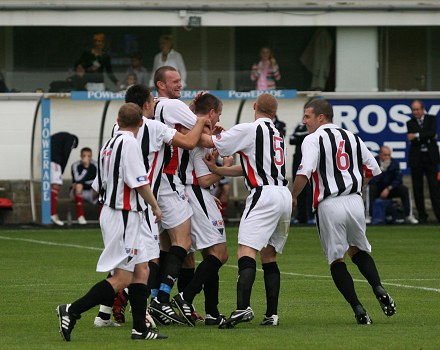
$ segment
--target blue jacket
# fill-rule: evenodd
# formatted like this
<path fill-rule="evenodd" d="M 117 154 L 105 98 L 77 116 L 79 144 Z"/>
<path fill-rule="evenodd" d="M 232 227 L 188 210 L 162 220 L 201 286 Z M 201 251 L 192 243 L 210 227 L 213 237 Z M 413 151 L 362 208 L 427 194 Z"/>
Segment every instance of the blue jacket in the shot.
<path fill-rule="evenodd" d="M 392 186 L 393 189 L 402 185 L 402 173 L 398 161 L 392 158 L 391 157 L 391 162 L 389 166 L 386 171 L 384 171 L 380 174 L 372 178 L 369 183 L 377 186 L 380 192 L 381 191 L 388 186 Z M 379 157 L 375 158 L 380 166 L 380 161 Z"/>

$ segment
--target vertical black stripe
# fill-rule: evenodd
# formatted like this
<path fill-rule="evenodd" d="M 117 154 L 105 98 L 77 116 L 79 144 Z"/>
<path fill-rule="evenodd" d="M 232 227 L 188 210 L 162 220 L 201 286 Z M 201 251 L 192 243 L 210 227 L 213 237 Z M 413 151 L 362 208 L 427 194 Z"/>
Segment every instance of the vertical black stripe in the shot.
<path fill-rule="evenodd" d="M 335 137 L 332 132 L 331 129 L 327 128 L 325 129 L 324 129 L 327 134 L 329 138 L 332 149 L 332 151 L 333 173 L 335 182 L 338 189 L 338 196 L 346 190 L 346 188 L 345 184 L 343 180 L 343 177 L 341 172 L 337 166 L 337 162 L 336 159 L 338 150 L 338 146 L 336 143 Z"/>
<path fill-rule="evenodd" d="M 287 186 L 288 185 L 288 181 L 286 178 L 286 154 L 285 149 L 286 151 L 285 144 L 285 138 L 280 135 L 282 137 L 282 141 L 281 145 L 280 145 L 283 150 L 283 153 L 284 161 L 281 167 L 281 175 L 283 179 L 283 186 Z"/>
<path fill-rule="evenodd" d="M 161 175 L 163 170 L 164 164 L 164 162 L 163 161 L 158 170 L 157 168 L 157 173 L 158 175 L 155 180 L 152 188 L 153 194 L 156 199 L 157 199 L 158 191 L 160 186 L 161 180 Z M 154 173 L 152 179 L 154 180 Z"/>
<path fill-rule="evenodd" d="M 266 127 L 268 128 L 269 134 L 269 138 L 271 166 L 271 176 L 273 180 L 274 185 L 278 185 L 278 170 L 274 160 L 275 156 L 274 143 L 274 137 L 275 133 L 269 122 L 265 122 Z M 277 132 L 277 136 L 280 137 L 278 130 Z M 283 153 L 281 156 L 284 157 Z"/>
<path fill-rule="evenodd" d="M 172 174 L 166 174 L 166 176 L 170 185 L 171 189 L 175 192 L 178 193 L 178 192 L 174 183 L 174 178 Z"/>
<path fill-rule="evenodd" d="M 349 166 L 348 171 L 350 176 L 352 180 L 352 187 L 350 191 L 350 194 L 359 192 L 358 191 L 358 181 L 354 173 L 354 155 L 351 142 L 346 132 L 342 129 L 337 129 L 340 131 L 341 135 L 345 142 L 345 153 L 347 153 L 349 158 Z"/>
<path fill-rule="evenodd" d="M 328 183 L 326 167 L 326 152 L 322 136 L 320 136 L 319 139 L 320 154 L 319 167 L 319 172 L 321 175 L 322 180 L 324 188 L 323 199 L 324 199 L 330 195 L 331 193 Z"/>
<path fill-rule="evenodd" d="M 129 211 L 125 210 L 121 210 L 123 219 L 124 230 L 123 235 L 123 240 L 125 243 L 125 239 L 126 231 L 128 223 L 128 219 Z"/>
<path fill-rule="evenodd" d="M 191 185 L 193 191 L 199 203 L 207 218 L 209 219 L 209 216 L 207 210 L 206 205 L 204 201 L 203 194 L 200 186 L 196 185 L 192 184 L 194 185 Z"/>
<path fill-rule="evenodd" d="M 264 138 L 263 131 L 261 125 L 258 125 L 256 131 L 256 141 L 255 139 L 256 144 L 255 155 L 257 172 L 261 179 L 262 179 L 263 185 L 267 185 L 269 184 L 264 169 Z"/>
<path fill-rule="evenodd" d="M 143 134 L 141 142 L 141 149 L 144 161 L 146 172 L 148 174 L 150 167 L 149 161 L 148 159 L 150 151 L 150 139 L 149 130 L 146 123 L 144 123 L 143 128 Z"/>
<path fill-rule="evenodd" d="M 262 188 L 261 186 L 259 187 L 257 187 L 253 196 L 251 204 L 249 209 L 247 213 L 246 214 L 245 218 L 247 218 L 253 208 L 254 208 L 258 201 L 261 195 L 263 186 Z"/>
<path fill-rule="evenodd" d="M 119 167 L 121 159 L 122 148 L 123 144 L 123 140 L 122 139 L 118 146 L 116 153 L 114 164 L 113 173 L 113 184 L 112 193 L 109 206 L 112 208 L 115 208 L 116 198 L 116 197 L 118 190 L 119 171 Z"/>
<path fill-rule="evenodd" d="M 184 185 L 186 184 L 186 172 L 188 167 L 190 155 L 188 150 L 182 150 L 182 155 L 180 160 L 179 169 L 179 176 L 181 180 Z"/>
<path fill-rule="evenodd" d="M 361 193 L 364 180 L 364 176 L 363 163 L 361 146 L 359 137 L 356 135 L 354 135 L 356 141 L 357 147 L 357 165 L 359 173 L 361 176 L 361 180 L 359 184 L 358 182 L 358 187 L 357 192 L 360 193 Z"/>
<path fill-rule="evenodd" d="M 240 154 L 240 162 L 243 172 L 245 180 L 245 183 L 248 189 L 251 189 L 252 187 L 251 183 L 248 176 L 247 171 L 245 167 L 244 161 L 244 157 Z"/>
<path fill-rule="evenodd" d="M 152 228 L 149 216 L 149 211 L 150 209 L 148 205 L 144 212 L 145 217 L 145 221 L 146 221 L 150 231 L 152 231 Z"/>

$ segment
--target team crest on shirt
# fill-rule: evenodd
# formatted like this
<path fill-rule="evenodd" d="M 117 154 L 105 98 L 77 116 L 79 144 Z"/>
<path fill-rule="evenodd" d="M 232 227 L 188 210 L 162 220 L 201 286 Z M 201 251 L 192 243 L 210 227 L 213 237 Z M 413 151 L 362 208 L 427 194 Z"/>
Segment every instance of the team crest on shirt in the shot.
<path fill-rule="evenodd" d="M 298 170 L 302 170 L 303 169 L 303 165 L 301 163 L 298 168 Z"/>
<path fill-rule="evenodd" d="M 143 182 L 147 181 L 148 177 L 147 179 L 147 175 L 143 175 L 145 176 L 140 176 L 135 179 L 139 182 Z"/>
<path fill-rule="evenodd" d="M 215 227 L 223 227 L 224 225 L 224 224 L 223 220 L 212 220 L 212 225 Z"/>
<path fill-rule="evenodd" d="M 218 134 L 215 135 L 215 136 L 217 140 L 220 140 L 222 137 L 220 133 Z"/>

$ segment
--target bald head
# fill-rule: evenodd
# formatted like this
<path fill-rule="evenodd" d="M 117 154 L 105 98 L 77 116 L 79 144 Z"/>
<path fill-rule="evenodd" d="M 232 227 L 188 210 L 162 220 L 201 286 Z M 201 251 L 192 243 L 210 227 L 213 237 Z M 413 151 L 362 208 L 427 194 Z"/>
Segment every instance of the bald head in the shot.
<path fill-rule="evenodd" d="M 254 108 L 256 113 L 256 117 L 265 117 L 274 118 L 276 114 L 278 106 L 278 102 L 274 96 L 268 93 L 264 93 L 258 97 L 254 105 Z"/>

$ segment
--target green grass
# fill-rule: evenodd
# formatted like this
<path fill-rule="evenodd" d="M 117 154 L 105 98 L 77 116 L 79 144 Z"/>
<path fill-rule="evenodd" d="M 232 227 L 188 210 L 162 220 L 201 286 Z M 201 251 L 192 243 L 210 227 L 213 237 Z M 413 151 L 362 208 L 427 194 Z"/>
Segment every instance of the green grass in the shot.
<path fill-rule="evenodd" d="M 368 228 L 368 235 L 383 283 L 396 301 L 398 313 L 390 319 L 384 316 L 368 285 L 351 262 L 346 263 L 354 278 L 358 295 L 374 322 L 370 327 L 357 325 L 350 307 L 339 293 L 331 280 L 328 267 L 317 238 L 316 229 L 312 227 L 293 227 L 283 254 L 278 258 L 282 279 L 279 313 L 281 323 L 279 327 L 262 327 L 258 325 L 265 311 L 264 285 L 261 270 L 257 274 L 252 294 L 252 304 L 256 317 L 252 323 L 238 325 L 235 329 L 225 330 L 198 325 L 194 328 L 173 326 L 160 328 L 161 332 L 170 336 L 166 341 L 136 342 L 130 340 L 131 320 L 119 328 L 95 329 L 92 324 L 98 308 L 86 312 L 73 330 L 71 344 L 63 343 L 58 333 L 58 323 L 55 311 L 56 304 L 71 302 L 81 296 L 96 282 L 106 275 L 94 272 L 102 244 L 99 229 L 74 229 L 58 230 L 48 229 L 0 230 L 1 263 L 0 268 L 0 349 L 15 349 L 122 349 L 128 346 L 132 349 L 156 348 L 169 349 L 329 349 L 440 349 L 440 226 L 384 226 Z M 228 232 L 230 260 L 221 270 L 220 283 L 220 310 L 227 315 L 235 308 L 235 290 L 237 275 L 235 252 L 237 228 L 230 228 Z M 203 298 L 198 296 L 195 303 L 198 310 L 203 312 Z"/>

